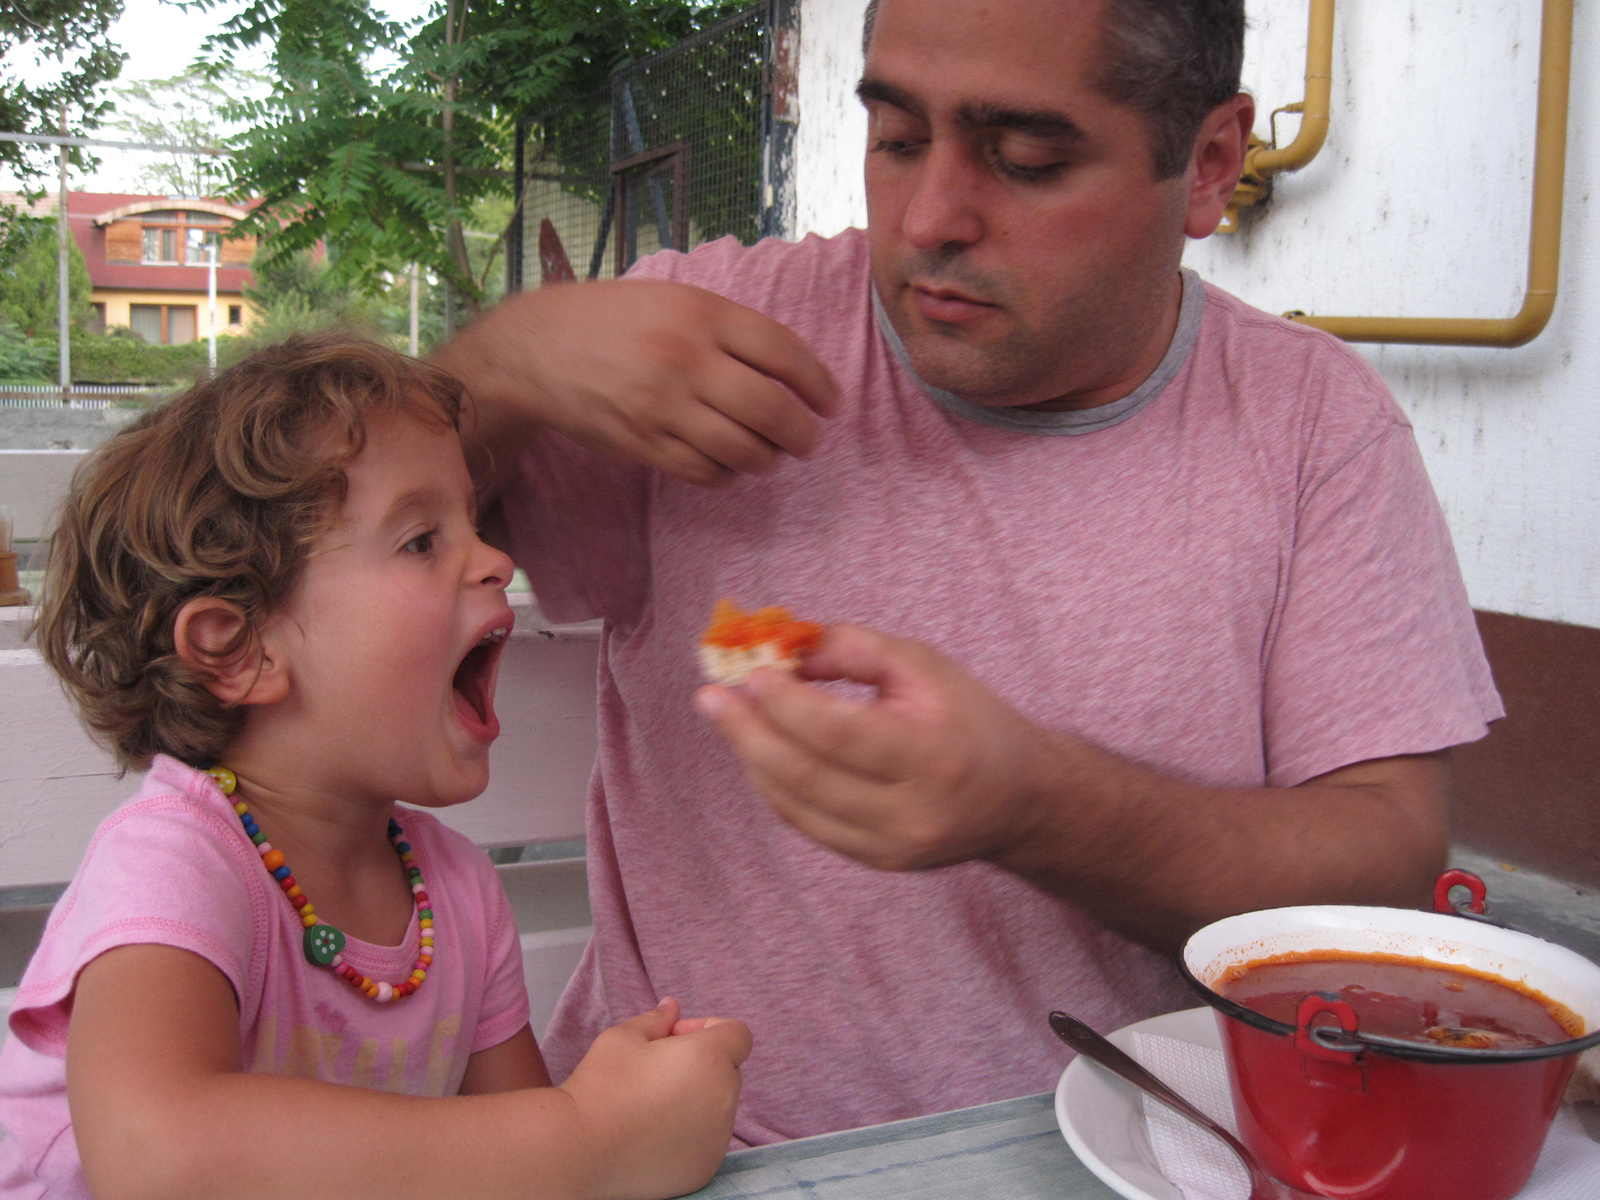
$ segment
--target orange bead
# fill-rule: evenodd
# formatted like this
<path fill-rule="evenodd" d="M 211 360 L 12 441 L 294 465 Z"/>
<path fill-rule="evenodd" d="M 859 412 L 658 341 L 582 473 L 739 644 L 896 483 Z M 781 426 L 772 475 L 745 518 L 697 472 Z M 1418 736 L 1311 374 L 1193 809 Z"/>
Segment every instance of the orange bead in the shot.
<path fill-rule="evenodd" d="M 280 850 L 272 849 L 262 856 L 263 865 L 270 871 L 274 871 L 285 864 L 286 857 Z"/>

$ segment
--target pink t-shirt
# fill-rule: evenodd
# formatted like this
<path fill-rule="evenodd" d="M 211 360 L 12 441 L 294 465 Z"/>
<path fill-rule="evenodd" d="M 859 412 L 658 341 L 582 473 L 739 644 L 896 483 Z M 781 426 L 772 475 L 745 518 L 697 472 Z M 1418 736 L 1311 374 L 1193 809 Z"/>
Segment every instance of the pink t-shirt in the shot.
<path fill-rule="evenodd" d="M 423 987 L 400 1002 L 379 1006 L 303 956 L 301 923 L 266 870 L 229 803 L 209 777 L 170 758 L 156 758 L 137 797 L 116 810 L 96 831 L 74 880 L 56 906 L 14 1001 L 0 1070 L 0 1198 L 88 1197 L 67 1107 L 64 1059 L 76 976 L 91 960 L 113 947 L 155 943 L 186 949 L 206 959 L 226 976 L 239 1000 L 239 1029 L 246 1069 L 408 1094 L 440 1097 L 457 1092 L 470 1055 L 505 1041 L 527 1025 L 529 1012 L 515 923 L 488 856 L 425 812 L 395 810 L 426 881 L 437 923 L 434 963 Z M 379 947 L 352 939 L 343 954 L 371 978 L 397 980 L 410 973 L 421 943 L 415 912 L 399 946 Z"/>
<path fill-rule="evenodd" d="M 1436 750 L 1480 737 L 1500 711 L 1443 521 L 1407 422 L 1372 369 L 1333 337 L 1264 314 L 1193 280 L 1193 349 L 1171 356 L 1171 380 L 1125 421 L 1070 437 L 996 427 L 953 413 L 910 374 L 873 318 L 864 234 L 742 248 L 731 240 L 647 260 L 635 275 L 696 283 L 771 315 L 801 335 L 839 381 L 842 400 L 813 457 L 710 491 L 596 456 L 550 434 L 531 448 L 497 519 L 552 618 L 605 617 L 599 680 L 600 749 L 587 822 L 595 937 L 552 1024 L 545 1051 L 559 1079 L 599 1029 L 672 993 L 692 1012 L 742 1017 L 755 1032 L 735 1134 L 761 1143 L 984 1102 L 1052 1088 L 1067 1057 L 1045 1021 L 1059 1007 L 1102 1029 L 1193 1004 L 1170 963 L 1010 874 L 982 862 L 911 874 L 879 873 L 818 846 L 782 823 L 748 784 L 733 753 L 690 706 L 698 679 L 694 648 L 716 598 L 785 606 L 811 621 L 863 623 L 927 642 L 957 660 L 1028 718 L 1201 785 L 1288 786 L 1356 761 Z"/>

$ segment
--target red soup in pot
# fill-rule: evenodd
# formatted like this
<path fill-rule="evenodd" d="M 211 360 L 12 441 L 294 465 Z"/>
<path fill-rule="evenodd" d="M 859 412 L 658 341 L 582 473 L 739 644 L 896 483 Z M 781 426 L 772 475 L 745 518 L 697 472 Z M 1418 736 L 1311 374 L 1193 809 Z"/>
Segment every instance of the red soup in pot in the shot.
<path fill-rule="evenodd" d="M 1584 1035 L 1584 1022 L 1568 1008 L 1531 989 L 1482 972 L 1395 955 L 1320 951 L 1287 954 L 1230 968 L 1213 987 L 1226 998 L 1292 1027 L 1300 1001 L 1313 992 L 1334 993 L 1354 1007 L 1362 1033 L 1466 1049 L 1523 1049 L 1566 1041 Z"/>

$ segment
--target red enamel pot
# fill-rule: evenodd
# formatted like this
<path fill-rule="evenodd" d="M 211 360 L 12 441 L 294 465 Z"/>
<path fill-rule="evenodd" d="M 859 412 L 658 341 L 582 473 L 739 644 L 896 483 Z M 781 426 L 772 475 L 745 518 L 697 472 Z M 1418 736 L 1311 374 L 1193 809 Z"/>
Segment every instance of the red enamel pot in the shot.
<path fill-rule="evenodd" d="M 1440 878 L 1433 912 L 1350 906 L 1314 906 L 1267 910 L 1227 918 L 1199 930 L 1186 944 L 1179 966 L 1190 984 L 1217 1013 L 1240 1136 L 1278 1179 L 1312 1194 L 1346 1200 L 1510 1200 L 1531 1175 L 1579 1052 L 1600 1043 L 1600 966 L 1565 947 L 1451 908 L 1447 892 L 1458 884 L 1472 889 L 1474 913 L 1483 913 L 1483 881 L 1455 870 Z M 1563 1004 L 1583 1021 L 1582 1037 L 1527 1049 L 1471 1049 L 1364 1034 L 1352 1007 L 1332 993 L 1312 993 L 1301 1003 L 1294 1026 L 1268 1018 L 1213 991 L 1233 968 L 1286 954 L 1320 951 L 1393 955 L 1487 973 Z"/>

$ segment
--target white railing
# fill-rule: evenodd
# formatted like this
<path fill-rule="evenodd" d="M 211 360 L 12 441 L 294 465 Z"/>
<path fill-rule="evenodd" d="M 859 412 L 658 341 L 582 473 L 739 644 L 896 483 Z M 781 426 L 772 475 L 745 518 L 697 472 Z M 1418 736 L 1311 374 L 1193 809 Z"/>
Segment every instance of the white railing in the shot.
<path fill-rule="evenodd" d="M 104 409 L 126 399 L 151 400 L 163 398 L 176 390 L 174 385 L 100 384 L 73 385 L 64 395 L 60 385 L 22 385 L 0 384 L 0 408 L 51 409 L 65 408 Z"/>

